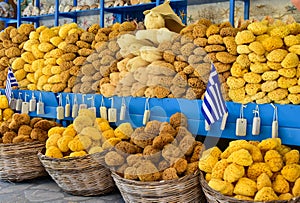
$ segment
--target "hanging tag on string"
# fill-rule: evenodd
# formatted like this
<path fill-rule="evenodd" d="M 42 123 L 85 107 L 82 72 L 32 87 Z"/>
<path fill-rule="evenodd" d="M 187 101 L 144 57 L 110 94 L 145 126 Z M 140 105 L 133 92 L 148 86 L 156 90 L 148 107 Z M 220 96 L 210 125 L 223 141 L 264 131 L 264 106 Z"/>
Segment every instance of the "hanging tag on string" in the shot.
<path fill-rule="evenodd" d="M 85 99 L 86 95 L 84 94 L 82 94 L 82 102 L 79 106 L 79 110 L 82 109 L 87 109 L 87 104 L 85 103 Z"/>
<path fill-rule="evenodd" d="M 28 114 L 29 112 L 29 102 L 27 102 L 27 97 L 29 96 L 25 91 L 24 99 L 23 103 L 22 101 L 21 113 Z"/>
<path fill-rule="evenodd" d="M 10 105 L 9 105 L 12 110 L 16 110 L 16 106 L 17 100 L 18 99 L 14 98 L 14 94 L 12 91 L 11 95 L 12 99 L 11 97 Z"/>
<path fill-rule="evenodd" d="M 220 130 L 224 130 L 226 126 L 228 116 L 228 112 L 226 112 L 223 116 L 220 128 Z"/>
<path fill-rule="evenodd" d="M 105 106 L 104 101 L 104 97 L 102 96 L 101 104 L 100 109 L 100 117 L 107 120 L 107 108 Z"/>
<path fill-rule="evenodd" d="M 64 107 L 62 105 L 62 94 L 60 94 L 57 96 L 59 100 L 59 104 L 57 108 L 56 109 L 56 119 L 60 120 L 64 119 Z"/>
<path fill-rule="evenodd" d="M 91 105 L 88 109 L 94 112 L 94 113 L 96 117 L 96 112 L 95 101 L 94 96 L 89 97 L 91 98 L 87 98 L 87 100 L 91 100 Z"/>
<path fill-rule="evenodd" d="M 77 95 L 74 94 L 73 102 L 72 111 L 72 118 L 76 118 L 78 115 L 79 106 L 77 100 Z"/>
<path fill-rule="evenodd" d="M 146 125 L 150 118 L 150 109 L 149 98 L 147 98 L 145 102 L 144 112 L 143 117 L 143 125 Z"/>
<path fill-rule="evenodd" d="M 22 100 L 21 96 L 22 94 L 20 91 L 19 94 L 18 98 L 16 102 L 16 111 L 21 111 L 22 105 L 23 100 Z"/>
<path fill-rule="evenodd" d="M 64 116 L 66 117 L 70 117 L 71 113 L 71 108 L 69 94 L 67 94 L 66 98 L 66 102 L 64 110 Z"/>
<path fill-rule="evenodd" d="M 240 110 L 240 119 L 239 117 L 236 121 L 236 136 L 246 136 L 247 128 L 247 121 L 244 117 L 244 108 L 247 108 L 245 107 L 247 106 L 242 104 Z"/>
<path fill-rule="evenodd" d="M 257 104 L 255 110 L 253 110 L 254 115 L 252 125 L 252 135 L 259 135 L 260 133 L 261 118 L 260 117 L 259 107 Z"/>
<path fill-rule="evenodd" d="M 36 102 L 37 104 L 36 99 L 34 95 L 34 92 L 32 92 L 32 96 L 29 102 L 29 112 L 33 112 L 36 111 Z"/>
<path fill-rule="evenodd" d="M 127 107 L 126 106 L 125 99 L 126 98 L 122 97 L 122 102 L 120 112 L 120 120 L 125 120 L 126 113 L 126 109 Z"/>
<path fill-rule="evenodd" d="M 42 93 L 40 92 L 39 96 L 39 100 L 37 104 L 37 115 L 40 115 L 45 114 L 44 106 L 44 102 L 42 100 Z"/>
<path fill-rule="evenodd" d="M 114 108 L 114 99 L 113 97 L 109 99 L 111 99 L 111 106 L 108 110 L 108 121 L 111 122 L 116 122 L 117 120 L 117 110 L 118 109 Z"/>
<path fill-rule="evenodd" d="M 277 107 L 273 104 L 271 102 L 271 104 L 274 109 L 273 117 L 272 126 L 272 138 L 278 138 L 278 116 Z"/>

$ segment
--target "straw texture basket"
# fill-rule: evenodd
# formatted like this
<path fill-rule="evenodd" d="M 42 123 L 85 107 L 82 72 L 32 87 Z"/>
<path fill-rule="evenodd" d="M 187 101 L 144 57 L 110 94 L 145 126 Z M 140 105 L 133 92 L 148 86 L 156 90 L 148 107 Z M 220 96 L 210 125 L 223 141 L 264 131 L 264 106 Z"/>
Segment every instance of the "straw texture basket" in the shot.
<path fill-rule="evenodd" d="M 39 159 L 37 155 L 39 151 L 41 151 L 45 146 L 45 144 L 37 141 L 35 142 L 26 142 L 10 144 L 0 144 L 0 179 L 2 180 L 16 182 L 32 179 L 43 176 L 46 176 L 47 174 Z"/>
<path fill-rule="evenodd" d="M 115 184 L 111 176 L 110 170 L 103 165 L 104 161 L 104 157 L 102 153 L 98 153 L 77 157 L 64 158 L 60 159 L 48 157 L 39 152 L 38 156 L 43 165 L 48 173 L 61 189 L 66 192 L 73 195 L 88 196 L 92 196 L 105 194 L 111 192 L 116 189 Z"/>
<path fill-rule="evenodd" d="M 201 189 L 199 179 L 199 173 L 192 175 L 185 176 L 181 178 L 176 180 L 164 181 L 150 182 L 146 182 L 130 180 L 123 178 L 114 172 L 112 172 L 112 176 L 114 179 L 117 186 L 118 187 L 125 202 L 130 203 L 142 203 L 149 202 L 153 203 L 158 202 L 162 203 L 179 202 L 183 202 L 187 203 L 190 202 L 205 203 L 205 197 Z"/>
<path fill-rule="evenodd" d="M 220 193 L 212 189 L 208 184 L 204 177 L 203 173 L 201 171 L 200 176 L 200 181 L 202 188 L 207 200 L 207 203 L 253 203 L 253 201 L 250 201 L 240 200 L 230 197 L 223 195 Z M 300 201 L 300 197 L 287 201 L 273 201 L 263 202 L 266 203 L 299 203 Z M 258 203 L 260 202 L 256 202 L 254 203 Z"/>

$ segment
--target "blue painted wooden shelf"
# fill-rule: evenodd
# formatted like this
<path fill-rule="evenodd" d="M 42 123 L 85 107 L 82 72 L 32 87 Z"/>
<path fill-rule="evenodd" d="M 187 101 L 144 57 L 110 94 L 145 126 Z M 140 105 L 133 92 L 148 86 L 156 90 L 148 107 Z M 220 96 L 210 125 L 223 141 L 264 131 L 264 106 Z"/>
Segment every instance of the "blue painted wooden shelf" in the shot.
<path fill-rule="evenodd" d="M 228 108 L 229 114 L 225 130 L 220 132 L 219 128 L 214 128 L 209 132 L 205 131 L 204 126 L 204 118 L 201 111 L 202 100 L 173 99 L 167 98 L 164 99 L 150 98 L 149 102 L 151 113 L 150 120 L 169 121 L 170 116 L 177 112 L 182 112 L 188 117 L 188 129 L 195 135 L 209 136 L 218 138 L 256 140 L 261 140 L 271 137 L 271 128 L 274 108 L 269 104 L 265 104 L 259 105 L 261 121 L 261 131 L 260 135 L 253 135 L 251 134 L 253 114 L 256 104 L 252 103 L 247 104 L 247 106 L 244 110 L 244 116 L 247 120 L 247 136 L 243 137 L 237 137 L 235 134 L 235 124 L 236 120 L 239 116 L 241 104 L 230 102 L 226 102 Z M 279 136 L 284 144 L 300 146 L 300 119 L 297 118 L 300 113 L 300 105 L 276 105 L 278 110 Z M 143 115 L 145 106 L 146 98 L 138 97 L 121 97 L 113 96 L 114 106 L 118 111 L 118 119 L 123 99 L 127 107 L 125 120 L 121 121 L 119 120 L 114 124 L 118 125 L 123 122 L 130 122 L 134 127 L 138 127 L 142 126 Z M 51 118 L 56 119 L 56 108 L 58 105 L 58 100 L 57 95 L 62 94 L 63 107 L 65 105 L 67 96 L 68 94 L 72 105 L 74 97 L 77 96 L 77 102 L 79 105 L 83 103 L 82 94 L 68 93 L 63 93 L 41 92 L 45 106 L 46 114 L 40 117 Z M 95 102 L 94 104 L 97 109 L 97 116 L 100 117 L 99 108 L 101 105 L 102 97 L 106 107 L 111 108 L 111 98 L 106 98 L 99 94 L 84 94 L 85 101 L 84 103 L 91 107 L 91 101 L 86 99 L 94 96 Z M 22 97 L 23 99 L 26 92 L 29 96 L 28 101 L 33 93 L 38 100 L 40 91 L 19 90 L 14 90 L 14 95 L 18 95 L 18 91 L 22 91 Z M 63 119 L 66 121 L 72 121 L 71 117 Z M 33 111 L 29 116 L 37 116 Z M 4 90 L 0 91 L 4 94 Z"/>
<path fill-rule="evenodd" d="M 129 6 L 120 6 L 105 8 L 104 5 L 104 0 L 100 0 L 100 8 L 87 10 L 83 10 L 68 12 L 59 12 L 59 4 L 60 0 L 53 0 L 54 4 L 55 10 L 54 14 L 50 14 L 35 16 L 21 16 L 21 1 L 17 0 L 17 14 L 15 19 L 9 18 L 0 18 L 0 22 L 1 21 L 5 22 L 5 28 L 10 24 L 17 23 L 18 28 L 22 22 L 35 22 L 35 27 L 39 27 L 39 22 L 42 20 L 54 20 L 53 26 L 59 26 L 59 18 L 70 18 L 77 23 L 77 17 L 84 16 L 99 15 L 99 23 L 101 27 L 104 27 L 104 13 L 112 13 L 115 17 L 114 22 L 119 22 L 121 23 L 125 21 L 130 20 L 136 19 L 141 20 L 144 18 L 143 11 L 150 9 L 164 2 L 163 1 L 157 0 L 154 2 L 148 3 Z M 187 0 L 171 0 L 171 6 L 178 15 L 182 12 L 186 14 L 187 8 Z M 40 0 L 35 0 L 35 6 L 40 7 Z M 77 7 L 77 0 L 73 0 L 73 5 Z M 186 15 L 185 15 L 183 19 L 183 23 L 186 23 Z"/>

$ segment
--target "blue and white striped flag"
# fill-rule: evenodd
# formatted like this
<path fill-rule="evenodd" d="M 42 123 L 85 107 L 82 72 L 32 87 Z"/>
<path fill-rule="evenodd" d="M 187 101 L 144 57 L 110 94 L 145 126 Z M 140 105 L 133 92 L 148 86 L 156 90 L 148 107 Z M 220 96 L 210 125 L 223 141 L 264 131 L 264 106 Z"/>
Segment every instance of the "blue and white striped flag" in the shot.
<path fill-rule="evenodd" d="M 10 103 L 11 99 L 12 91 L 12 87 L 14 86 L 18 86 L 18 83 L 10 67 L 8 67 L 8 70 L 6 84 L 5 93 L 9 103 Z"/>
<path fill-rule="evenodd" d="M 228 112 L 224 99 L 222 95 L 221 88 L 218 76 L 218 74 L 213 63 L 212 63 L 211 67 L 211 71 L 205 93 L 201 109 L 202 112 L 208 125 L 210 125 L 214 123 L 220 119 L 224 114 Z"/>

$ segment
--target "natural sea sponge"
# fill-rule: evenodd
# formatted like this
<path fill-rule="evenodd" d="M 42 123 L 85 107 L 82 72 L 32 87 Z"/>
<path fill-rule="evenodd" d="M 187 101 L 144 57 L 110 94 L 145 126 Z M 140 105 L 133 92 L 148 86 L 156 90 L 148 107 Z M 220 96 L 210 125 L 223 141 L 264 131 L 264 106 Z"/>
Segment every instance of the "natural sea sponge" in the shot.
<path fill-rule="evenodd" d="M 242 88 L 245 84 L 246 83 L 244 79 L 243 78 L 239 78 L 231 76 L 229 77 L 228 77 L 226 82 L 230 89 L 237 89 Z"/>
<path fill-rule="evenodd" d="M 268 26 L 262 22 L 261 22 L 257 21 L 259 22 L 254 22 L 250 23 L 247 27 L 247 29 L 253 32 L 253 34 L 257 35 L 261 35 L 267 32 L 268 30 Z"/>
<path fill-rule="evenodd" d="M 288 95 L 288 91 L 287 89 L 279 88 L 277 89 L 276 89 L 268 93 L 268 97 L 272 100 L 274 101 L 278 101 L 283 99 L 287 97 Z"/>
<path fill-rule="evenodd" d="M 261 90 L 264 92 L 270 92 L 274 90 L 278 87 L 278 85 L 277 81 L 273 80 L 272 81 L 270 80 L 268 81 L 267 81 L 261 84 Z"/>
<path fill-rule="evenodd" d="M 287 50 L 283 49 L 274 49 L 276 50 L 272 50 L 267 56 L 267 58 L 269 61 L 276 62 L 282 62 L 285 57 L 287 56 L 288 52 Z"/>
<path fill-rule="evenodd" d="M 262 79 L 261 77 L 262 76 L 256 73 L 250 72 L 249 73 L 245 73 L 243 77 L 246 82 L 251 83 L 260 83 Z"/>
<path fill-rule="evenodd" d="M 298 54 L 292 53 L 288 53 L 282 61 L 281 63 L 282 67 L 287 68 L 293 68 L 298 66 L 299 64 L 299 59 L 297 55 Z"/>
<path fill-rule="evenodd" d="M 264 47 L 266 51 L 270 52 L 276 49 L 278 49 L 282 48 L 283 44 L 284 44 L 282 39 L 279 37 L 271 36 L 269 37 L 268 37 L 263 40 L 262 39 L 262 44 Z"/>
<path fill-rule="evenodd" d="M 237 35 L 235 37 L 235 42 L 238 44 L 236 45 L 248 44 L 254 41 L 255 40 L 255 36 L 254 35 L 250 30 L 244 30 L 242 31 L 237 33 Z"/>
<path fill-rule="evenodd" d="M 252 63 L 251 62 L 250 69 L 253 73 L 258 73 L 260 74 L 270 70 L 270 69 L 267 65 L 266 63 L 256 62 Z"/>
<path fill-rule="evenodd" d="M 262 74 L 262 79 L 265 81 L 270 81 L 275 80 L 280 76 L 278 71 L 267 71 Z"/>

